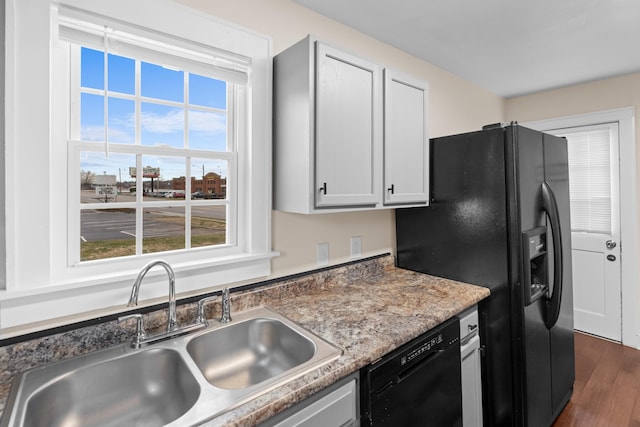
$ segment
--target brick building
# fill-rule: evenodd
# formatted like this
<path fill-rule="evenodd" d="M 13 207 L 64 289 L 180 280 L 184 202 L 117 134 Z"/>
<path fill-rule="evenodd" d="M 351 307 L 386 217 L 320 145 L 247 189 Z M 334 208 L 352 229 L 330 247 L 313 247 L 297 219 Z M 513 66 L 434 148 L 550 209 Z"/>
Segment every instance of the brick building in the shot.
<path fill-rule="evenodd" d="M 226 178 L 222 178 L 218 173 L 210 172 L 203 177 L 205 179 L 198 179 L 194 177 L 191 177 L 191 193 L 202 193 L 202 195 L 217 198 L 226 198 Z M 182 176 L 177 178 L 173 178 L 171 186 L 172 190 L 181 190 L 186 191 L 186 178 Z"/>

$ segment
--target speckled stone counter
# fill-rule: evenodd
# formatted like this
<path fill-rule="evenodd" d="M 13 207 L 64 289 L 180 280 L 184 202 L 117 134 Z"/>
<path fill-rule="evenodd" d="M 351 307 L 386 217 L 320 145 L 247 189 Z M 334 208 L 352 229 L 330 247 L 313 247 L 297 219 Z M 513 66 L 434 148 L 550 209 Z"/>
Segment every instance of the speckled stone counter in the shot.
<path fill-rule="evenodd" d="M 352 279 L 346 278 L 311 289 L 307 293 L 290 298 L 262 299 L 261 303 L 272 308 L 313 332 L 343 349 L 344 353 L 339 359 L 297 380 L 204 424 L 208 426 L 241 426 L 256 425 L 288 407 L 368 364 L 478 302 L 489 295 L 489 291 L 484 288 L 395 268 L 390 263 L 368 276 Z"/>
<path fill-rule="evenodd" d="M 391 255 L 273 283 L 263 287 L 231 293 L 232 313 L 259 305 L 268 306 L 342 349 L 344 354 L 338 359 L 203 424 L 207 426 L 249 426 L 256 425 L 346 376 L 473 305 L 489 295 L 489 289 L 394 268 Z M 130 338 L 115 321 L 104 324 L 0 348 L 0 412 L 8 393 L 10 376 L 21 370 L 124 342 Z M 179 314 L 186 319 L 193 315 L 194 304 L 184 304 L 179 307 Z M 220 311 L 216 304 L 212 304 L 208 317 L 212 318 Z M 151 313 L 149 321 L 158 323 L 162 313 Z"/>

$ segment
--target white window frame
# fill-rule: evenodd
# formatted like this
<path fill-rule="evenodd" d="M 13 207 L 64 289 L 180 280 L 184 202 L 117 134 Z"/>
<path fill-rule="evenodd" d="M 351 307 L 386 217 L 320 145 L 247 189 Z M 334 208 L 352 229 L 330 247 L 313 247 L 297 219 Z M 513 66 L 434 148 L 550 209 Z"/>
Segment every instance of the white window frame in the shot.
<path fill-rule="evenodd" d="M 177 273 L 177 293 L 196 293 L 215 289 L 227 284 L 269 276 L 271 258 L 277 255 L 271 248 L 271 39 L 216 20 L 212 17 L 167 0 L 112 0 L 108 2 L 75 0 L 6 0 L 6 162 L 5 167 L 7 280 L 6 289 L 0 291 L 0 328 L 21 327 L 35 322 L 67 316 L 94 317 L 96 310 L 114 312 L 124 309 L 133 279 L 141 267 L 151 259 L 160 257 L 168 261 Z M 237 243 L 214 253 L 201 249 L 136 257 L 106 262 L 69 263 L 67 219 L 69 215 L 66 191 L 70 170 L 59 166 L 67 164 L 69 156 L 66 143 L 69 132 L 69 87 L 68 44 L 55 43 L 52 36 L 57 28 L 56 5 L 84 10 L 88 13 L 169 35 L 177 40 L 194 42 L 251 59 L 248 82 L 237 112 L 248 120 L 248 125 L 235 130 L 239 142 L 235 177 L 238 189 L 236 202 L 238 230 Z M 167 298 L 166 280 L 161 271 L 152 271 L 141 288 L 140 304 L 156 302 L 152 298 Z M 60 141 L 64 142 L 65 149 L 60 149 Z"/>
<path fill-rule="evenodd" d="M 226 199 L 193 201 L 188 196 L 182 201 L 142 202 L 142 192 L 137 192 L 137 202 L 116 204 L 118 208 L 136 208 L 136 235 L 143 235 L 143 209 L 171 206 L 185 206 L 185 249 L 190 249 L 191 206 L 227 206 L 226 244 L 214 247 L 193 248 L 201 258 L 213 258 L 237 253 L 238 231 L 242 237 L 243 230 L 238 230 L 237 193 L 237 162 L 236 119 L 238 110 L 243 110 L 247 100 L 247 92 L 245 87 L 238 87 L 238 83 L 228 82 L 226 91 L 227 107 L 224 111 L 227 124 L 227 151 L 222 152 L 160 146 L 147 146 L 136 141 L 129 143 L 109 143 L 107 149 L 104 142 L 81 141 L 81 123 L 80 98 L 82 93 L 128 100 L 141 104 L 146 102 L 184 109 L 186 114 L 190 111 L 220 112 L 219 108 L 197 106 L 188 102 L 188 87 L 185 85 L 185 97 L 182 102 L 168 101 L 146 98 L 140 94 L 140 84 L 136 83 L 136 93 L 132 95 L 107 92 L 102 89 L 82 89 L 80 85 L 81 44 L 59 47 L 68 50 L 70 72 L 70 85 L 67 89 L 71 100 L 69 114 L 66 120 L 70 123 L 68 140 L 67 179 L 69 190 L 67 224 L 68 222 L 67 266 L 76 266 L 80 263 L 119 264 L 123 259 L 104 259 L 93 261 L 81 261 L 79 252 L 81 211 L 85 209 L 105 209 L 105 204 L 81 204 L 77 190 L 79 188 L 80 164 L 79 157 L 81 152 L 106 152 L 137 156 L 136 166 L 137 170 L 142 170 L 142 159 L 136 155 L 185 158 L 185 181 L 187 194 L 191 194 L 191 159 L 215 159 L 227 161 L 227 195 Z M 135 256 L 148 259 L 167 256 L 165 252 Z M 136 134 L 140 133 L 140 110 L 136 107 Z M 142 239 L 136 239 L 136 251 L 139 255 L 142 250 Z M 136 178 L 137 188 L 143 188 L 142 177 L 139 173 Z M 65 260 L 61 259 L 54 263 L 61 266 Z M 138 68 L 136 79 L 140 78 L 140 72 Z M 191 70 L 182 70 L 189 74 Z M 188 143 L 188 134 L 184 133 Z M 54 144 L 63 144 L 61 140 Z M 63 253 L 62 249 L 57 253 Z"/>

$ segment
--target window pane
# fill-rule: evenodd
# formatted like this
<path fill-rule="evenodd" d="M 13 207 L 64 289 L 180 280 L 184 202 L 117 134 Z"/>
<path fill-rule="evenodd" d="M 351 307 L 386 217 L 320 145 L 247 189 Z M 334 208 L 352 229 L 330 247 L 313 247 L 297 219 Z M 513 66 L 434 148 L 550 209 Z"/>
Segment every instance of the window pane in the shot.
<path fill-rule="evenodd" d="M 143 228 L 143 253 L 153 253 L 181 249 L 185 249 L 185 227 L 184 206 L 178 207 L 148 208 L 144 209 Z"/>
<path fill-rule="evenodd" d="M 135 209 L 99 210 L 81 210 L 81 261 L 93 260 L 135 255 Z"/>
<path fill-rule="evenodd" d="M 141 84 L 142 96 L 155 98 L 163 100 L 182 102 L 184 101 L 184 73 L 181 71 L 176 71 L 153 64 L 141 62 Z"/>
<path fill-rule="evenodd" d="M 227 167 L 227 161 L 215 159 L 204 159 L 194 158 L 191 163 L 192 167 L 191 176 L 191 195 L 192 199 L 204 198 L 205 199 L 225 199 L 227 196 L 226 187 Z"/>
<path fill-rule="evenodd" d="M 104 97 L 102 96 L 83 93 L 81 95 L 81 116 L 80 123 L 81 127 L 80 132 L 80 139 L 86 141 L 104 141 Z"/>
<path fill-rule="evenodd" d="M 99 51 L 83 47 L 81 49 L 81 87 L 99 89 L 104 89 L 104 52 Z"/>
<path fill-rule="evenodd" d="M 141 124 L 142 134 L 141 136 L 143 145 L 166 145 L 180 148 L 184 147 L 184 109 L 171 107 L 149 103 L 142 103 L 141 110 Z"/>
<path fill-rule="evenodd" d="M 81 203 L 104 203 L 131 202 L 135 201 L 135 178 L 129 177 L 129 167 L 136 164 L 135 155 L 112 153 L 107 157 L 103 152 L 81 152 L 80 157 L 80 181 Z"/>
<path fill-rule="evenodd" d="M 108 106 L 109 136 L 108 134 L 109 142 L 116 143 L 134 143 L 135 139 L 135 101 L 110 97 Z"/>
<path fill-rule="evenodd" d="M 226 109 L 226 91 L 227 89 L 226 82 L 195 74 L 189 74 L 189 103 L 195 105 L 224 109 Z"/>
<path fill-rule="evenodd" d="M 192 206 L 191 225 L 191 247 L 199 247 L 226 244 L 226 218 L 227 206 Z"/>
<path fill-rule="evenodd" d="M 227 151 L 227 126 L 225 114 L 193 110 L 189 110 L 189 147 L 195 149 L 203 149 L 217 151 Z"/>
<path fill-rule="evenodd" d="M 135 94 L 135 60 L 117 55 L 109 54 L 108 61 L 108 90 L 133 95 Z"/>
<path fill-rule="evenodd" d="M 144 193 L 146 197 L 184 198 L 184 187 L 175 187 L 176 179 L 182 178 L 182 183 L 184 183 L 184 177 L 186 174 L 186 161 L 184 158 L 157 156 L 149 156 L 143 155 L 142 162 L 144 167 L 143 182 Z"/>
<path fill-rule="evenodd" d="M 570 195 L 571 223 L 572 231 L 611 234 L 612 225 L 611 162 L 610 146 L 611 144 L 609 128 L 565 134 L 568 144 Z"/>

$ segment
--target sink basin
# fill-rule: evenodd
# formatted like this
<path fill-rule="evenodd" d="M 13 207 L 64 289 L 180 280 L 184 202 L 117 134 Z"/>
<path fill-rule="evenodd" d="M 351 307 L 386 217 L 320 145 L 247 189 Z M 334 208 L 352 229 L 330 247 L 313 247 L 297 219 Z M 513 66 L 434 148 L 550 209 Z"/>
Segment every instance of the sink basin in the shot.
<path fill-rule="evenodd" d="M 256 318 L 202 334 L 189 342 L 187 350 L 209 383 L 222 389 L 240 389 L 258 384 L 309 361 L 316 353 L 316 346 L 312 341 L 279 320 L 270 318 Z"/>
<path fill-rule="evenodd" d="M 196 426 L 276 388 L 340 357 L 342 350 L 267 307 L 258 306 L 233 314 L 233 321 L 225 324 L 213 321 L 204 329 L 153 343 L 139 349 L 133 349 L 126 344 L 28 370 L 15 376 L 0 422 L 0 427 L 49 427 L 160 426 L 175 427 Z"/>
<path fill-rule="evenodd" d="M 61 375 L 48 381 L 27 400 L 22 425 L 38 427 L 69 426 L 162 426 L 176 419 L 189 410 L 197 400 L 200 393 L 200 386 L 177 351 L 166 349 L 151 349 L 75 369 L 68 363 L 61 367 Z"/>

